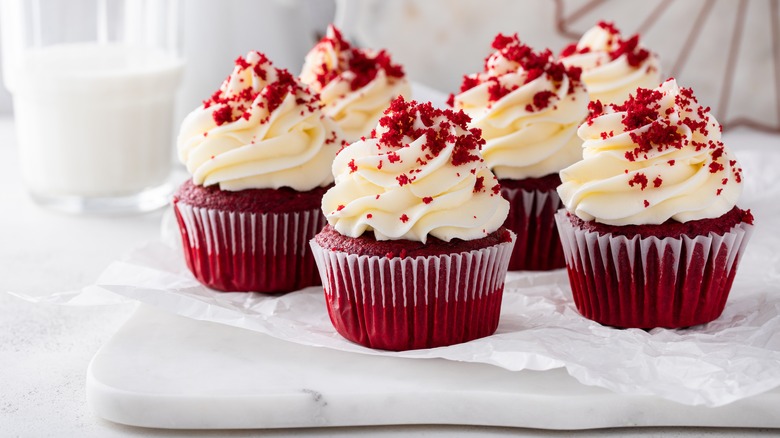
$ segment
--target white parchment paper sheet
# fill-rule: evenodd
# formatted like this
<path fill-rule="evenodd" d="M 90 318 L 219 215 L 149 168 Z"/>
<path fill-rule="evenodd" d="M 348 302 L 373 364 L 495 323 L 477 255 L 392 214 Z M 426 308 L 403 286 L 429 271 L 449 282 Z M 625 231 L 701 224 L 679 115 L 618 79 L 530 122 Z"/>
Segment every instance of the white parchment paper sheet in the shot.
<path fill-rule="evenodd" d="M 270 296 L 253 293 L 218 293 L 201 286 L 188 271 L 176 242 L 176 228 L 169 213 L 166 217 L 164 242 L 152 242 L 109 266 L 93 286 L 74 292 L 62 292 L 32 300 L 83 305 L 106 303 L 125 298 L 139 301 L 179 315 L 254 330 L 291 342 L 364 354 L 419 358 L 443 358 L 448 360 L 486 363 L 512 370 L 544 370 L 562 367 L 583 384 L 604 387 L 620 393 L 655 395 L 684 404 L 718 406 L 780 386 L 780 203 L 780 144 L 767 148 L 767 138 L 758 133 L 742 132 L 739 145 L 733 145 L 744 168 L 747 183 L 740 207 L 753 209 L 757 225 L 744 257 L 723 315 L 712 323 L 684 330 L 622 330 L 605 327 L 581 317 L 573 304 L 566 274 L 563 270 L 546 273 L 510 273 L 507 278 L 500 325 L 495 335 L 468 343 L 442 348 L 395 353 L 368 349 L 346 341 L 335 332 L 328 318 L 321 287 L 313 287 L 280 296 Z"/>

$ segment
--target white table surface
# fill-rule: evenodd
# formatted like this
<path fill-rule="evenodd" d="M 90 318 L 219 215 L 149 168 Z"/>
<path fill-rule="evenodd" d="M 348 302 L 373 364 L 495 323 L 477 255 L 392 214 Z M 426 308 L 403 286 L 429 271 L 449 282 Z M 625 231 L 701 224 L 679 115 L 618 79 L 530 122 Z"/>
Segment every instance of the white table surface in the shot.
<path fill-rule="evenodd" d="M 117 217 L 91 217 L 66 215 L 37 207 L 26 195 L 20 181 L 12 120 L 0 117 L 0 277 L 0 437 L 79 436 L 83 437 L 190 436 L 363 436 L 369 434 L 380 436 L 407 436 L 411 434 L 426 436 L 683 436 L 776 436 L 780 431 L 760 429 L 672 428 L 616 429 L 577 432 L 454 426 L 409 426 L 237 431 L 181 431 L 137 428 L 118 425 L 98 418 L 86 404 L 85 381 L 88 363 L 97 351 L 129 317 L 135 308 L 133 304 L 94 307 L 68 307 L 30 303 L 8 295 L 4 291 L 14 291 L 32 295 L 45 295 L 55 291 L 76 290 L 92 283 L 107 265 L 141 243 L 158 238 L 162 213 Z"/>

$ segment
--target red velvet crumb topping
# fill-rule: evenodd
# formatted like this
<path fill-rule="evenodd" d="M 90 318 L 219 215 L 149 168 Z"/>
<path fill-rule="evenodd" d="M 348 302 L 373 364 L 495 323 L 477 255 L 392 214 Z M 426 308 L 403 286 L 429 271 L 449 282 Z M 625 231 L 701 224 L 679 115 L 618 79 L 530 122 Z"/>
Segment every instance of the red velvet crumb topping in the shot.
<path fill-rule="evenodd" d="M 518 86 L 507 86 L 501 83 L 500 79 L 501 75 L 496 76 L 489 72 L 489 61 L 495 56 L 500 56 L 516 64 L 526 72 L 524 85 L 544 75 L 556 83 L 560 83 L 567 76 L 571 82 L 568 92 L 573 93 L 576 85 L 580 82 L 581 71 L 579 67 L 566 67 L 561 63 L 555 60 L 551 51 L 547 49 L 537 52 L 521 42 L 517 34 L 505 35 L 498 33 L 491 46 L 497 53 L 492 54 L 485 59 L 483 73 L 464 76 L 460 89 L 461 94 L 478 85 L 489 82 L 488 92 L 490 102 L 496 101 L 518 88 Z M 537 108 L 546 107 L 549 102 L 549 97 L 543 107 L 534 103 Z M 540 103 L 547 97 L 540 97 Z"/>
<path fill-rule="evenodd" d="M 650 56 L 650 52 L 639 45 L 639 35 L 635 34 L 627 39 L 622 39 L 621 34 L 617 27 L 611 22 L 601 21 L 596 25 L 610 33 L 610 40 L 608 44 L 611 48 L 608 52 L 610 60 L 614 60 L 625 54 L 629 65 L 633 67 L 638 67 Z M 564 48 L 559 55 L 562 59 L 576 54 L 581 54 L 590 52 L 588 46 L 577 50 L 577 43 L 572 43 Z"/>
<path fill-rule="evenodd" d="M 403 68 L 397 64 L 393 64 L 390 56 L 384 49 L 376 52 L 354 47 L 344 39 L 341 33 L 335 26 L 331 25 L 328 34 L 320 40 L 315 50 L 324 50 L 328 46 L 332 47 L 339 55 L 339 64 L 331 68 L 324 64 L 320 66 L 316 79 L 320 87 L 324 87 L 332 81 L 338 78 L 349 78 L 350 87 L 353 91 L 363 87 L 375 79 L 379 71 L 384 71 L 387 76 L 393 78 L 401 78 L 405 76 Z"/>
<path fill-rule="evenodd" d="M 285 69 L 274 68 L 266 56 L 259 52 L 255 52 L 258 56 L 258 60 L 252 63 L 240 56 L 235 60 L 235 72 L 239 73 L 244 70 L 251 68 L 253 73 L 264 81 L 268 79 L 268 72 L 273 71 L 276 77 L 274 81 L 267 84 L 259 90 L 254 89 L 250 82 L 238 91 L 228 90 L 230 75 L 223 83 L 219 90 L 213 93 L 209 99 L 203 101 L 203 108 L 207 109 L 214 105 L 219 107 L 212 112 L 212 117 L 217 126 L 234 122 L 242 118 L 248 120 L 251 116 L 253 105 L 266 108 L 269 113 L 274 111 L 282 102 L 288 94 L 295 94 L 296 102 L 310 112 L 317 111 L 321 105 L 316 97 L 312 95 L 298 83 L 294 76 Z"/>
<path fill-rule="evenodd" d="M 426 150 L 428 159 L 438 156 L 448 143 L 455 143 L 451 158 L 452 165 L 457 166 L 472 162 L 481 160 L 479 152 L 485 141 L 481 136 L 481 131 L 477 128 L 469 128 L 470 117 L 461 111 L 434 108 L 431 103 L 418 103 L 414 101 L 407 101 L 400 95 L 390 105 L 379 122 L 379 126 L 386 129 L 379 137 L 379 146 L 395 149 L 408 147 L 406 139 L 415 139 L 424 136 L 426 140 L 421 149 Z M 392 163 L 400 160 L 400 156 L 394 150 L 386 153 L 387 158 Z M 415 127 L 417 119 L 421 120 L 423 127 Z M 464 134 L 456 135 L 455 130 L 462 130 Z M 374 132 L 371 138 L 377 138 L 378 133 Z"/>

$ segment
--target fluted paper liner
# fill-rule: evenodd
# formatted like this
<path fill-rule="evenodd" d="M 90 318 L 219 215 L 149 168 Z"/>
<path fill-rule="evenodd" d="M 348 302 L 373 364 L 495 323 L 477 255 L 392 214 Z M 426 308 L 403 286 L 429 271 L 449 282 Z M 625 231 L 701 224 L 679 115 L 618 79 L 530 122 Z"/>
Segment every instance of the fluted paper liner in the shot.
<path fill-rule="evenodd" d="M 565 260 L 554 218 L 556 211 L 563 206 L 556 190 L 527 190 L 502 186 L 502 193 L 510 203 L 510 209 L 504 226 L 518 234 L 509 266 L 509 271 L 522 270 L 532 270 L 536 271 L 557 269 L 565 267 Z"/>
<path fill-rule="evenodd" d="M 308 241 L 325 226 L 326 220 L 319 209 L 281 213 L 267 213 L 235 212 L 195 207 L 179 201 L 174 204 L 174 209 L 181 233 L 186 264 L 197 279 L 206 286 L 221 291 L 246 291 L 272 293 L 288 292 L 319 284 L 319 278 L 309 246 Z"/>
<path fill-rule="evenodd" d="M 637 235 L 632 238 L 589 231 L 574 227 L 563 208 L 555 215 L 562 241 L 575 305 L 582 315 L 605 325 L 630 328 L 681 328 L 714 321 L 722 313 L 742 255 L 753 229 L 752 225 L 741 223 L 722 235 L 711 233 L 692 238 L 685 235 L 678 238 L 641 237 Z"/>
<path fill-rule="evenodd" d="M 351 254 L 325 249 L 312 240 L 311 245 L 323 284 L 329 316 L 338 333 L 352 341 L 368 347 L 395 351 L 437 347 L 464 342 L 494 334 L 498 324 L 505 279 L 513 242 L 507 242 L 468 252 L 430 256 L 394 258 Z"/>

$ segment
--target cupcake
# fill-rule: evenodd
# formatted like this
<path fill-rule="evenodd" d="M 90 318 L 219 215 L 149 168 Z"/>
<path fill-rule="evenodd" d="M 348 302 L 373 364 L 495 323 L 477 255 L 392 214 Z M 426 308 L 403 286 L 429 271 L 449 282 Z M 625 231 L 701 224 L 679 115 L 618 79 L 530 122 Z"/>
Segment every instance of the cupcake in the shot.
<path fill-rule="evenodd" d="M 561 62 L 568 67 L 576 66 L 582 69 L 582 79 L 585 84 L 591 100 L 599 100 L 603 103 L 622 103 L 638 88 L 655 88 L 661 81 L 660 62 L 658 56 L 640 45 L 638 35 L 634 35 L 625 41 L 614 24 L 602 21 L 585 33 L 577 43 L 572 43 L 563 50 L 560 55 Z"/>
<path fill-rule="evenodd" d="M 218 291 L 286 292 L 317 284 L 320 280 L 307 242 L 326 224 L 320 209 L 322 197 L 333 180 L 330 169 L 336 153 L 343 146 L 339 129 L 332 120 L 322 114 L 319 102 L 288 71 L 275 68 L 263 54 L 251 52 L 245 57 L 239 57 L 231 74 L 214 94 L 184 119 L 177 141 L 179 157 L 192 175 L 175 193 L 173 203 L 181 234 L 187 266 L 201 283 Z"/>
<path fill-rule="evenodd" d="M 536 52 L 519 41 L 517 35 L 507 36 L 499 34 L 491 45 L 495 51 L 486 59 L 484 72 L 465 76 L 459 94 L 450 96 L 450 104 L 468 114 L 472 118 L 471 126 L 480 129 L 486 142 L 481 152 L 487 165 L 499 179 L 503 195 L 509 200 L 510 208 L 505 226 L 518 235 L 509 270 L 546 270 L 563 268 L 565 264 L 562 249 L 555 225 L 554 214 L 562 205 L 555 189 L 560 183 L 558 172 L 563 168 L 581 159 L 581 143 L 575 132 L 587 115 L 588 96 L 581 81 L 579 67 L 567 68 L 555 61 L 550 50 Z"/>
<path fill-rule="evenodd" d="M 367 347 L 390 350 L 430 348 L 464 342 L 493 334 L 497 327 L 505 277 L 513 242 L 512 233 L 502 226 L 509 208 L 507 201 L 502 198 L 497 180 L 485 165 L 478 150 L 484 143 L 477 129 L 467 127 L 468 116 L 461 112 L 436 109 L 429 103 L 407 102 L 400 96 L 391 105 L 370 137 L 347 146 L 337 156 L 332 165 L 336 183 L 323 197 L 322 208 L 330 224 L 311 241 L 324 287 L 328 311 L 335 329 L 347 339 Z"/>
<path fill-rule="evenodd" d="M 411 88 L 401 65 L 393 64 L 389 54 L 384 50 L 375 50 L 353 47 L 342 36 L 337 27 L 330 25 L 325 37 L 317 43 L 307 55 L 299 79 L 319 96 L 324 105 L 323 111 L 338 123 L 348 141 L 353 142 L 369 134 L 393 99 L 400 95 L 408 98 L 411 94 Z"/>
<path fill-rule="evenodd" d="M 562 240 L 575 304 L 582 315 L 605 325 L 640 328 L 682 328 L 712 321 L 722 313 L 742 254 L 752 231 L 753 218 L 749 210 L 741 210 L 736 204 L 742 190 L 742 171 L 736 160 L 721 141 L 721 127 L 706 108 L 700 105 L 690 89 L 679 87 L 673 78 L 654 89 L 639 89 L 622 105 L 592 103 L 588 119 L 577 132 L 584 142 L 584 159 L 561 171 L 562 184 L 558 190 L 565 206 L 556 217 Z"/>

